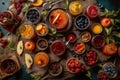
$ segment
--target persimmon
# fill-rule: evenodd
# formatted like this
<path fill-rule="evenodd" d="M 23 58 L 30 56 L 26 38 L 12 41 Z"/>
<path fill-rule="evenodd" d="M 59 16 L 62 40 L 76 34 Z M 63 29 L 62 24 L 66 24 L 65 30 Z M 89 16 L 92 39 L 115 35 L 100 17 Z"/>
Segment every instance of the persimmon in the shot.
<path fill-rule="evenodd" d="M 25 44 L 25 48 L 26 50 L 30 50 L 30 51 L 35 49 L 35 43 L 32 41 L 26 41 Z"/>
<path fill-rule="evenodd" d="M 106 44 L 103 48 L 103 53 L 106 55 L 114 55 L 115 54 L 117 50 L 117 46 L 113 43 L 109 43 L 111 44 Z"/>
<path fill-rule="evenodd" d="M 111 21 L 110 18 L 103 18 L 101 21 L 101 25 L 104 27 L 109 27 L 111 25 Z"/>

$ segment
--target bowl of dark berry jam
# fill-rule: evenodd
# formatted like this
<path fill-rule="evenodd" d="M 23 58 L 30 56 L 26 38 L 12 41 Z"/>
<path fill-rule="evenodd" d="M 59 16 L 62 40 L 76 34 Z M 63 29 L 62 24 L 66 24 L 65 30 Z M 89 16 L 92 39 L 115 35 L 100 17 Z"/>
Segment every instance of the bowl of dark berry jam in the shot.
<path fill-rule="evenodd" d="M 78 28 L 80 30 L 84 30 L 88 28 L 90 23 L 90 22 L 89 18 L 85 15 L 81 14 L 83 15 L 80 15 L 76 17 L 74 22 L 77 29 Z"/>
<path fill-rule="evenodd" d="M 105 44 L 105 40 L 103 36 L 101 35 L 95 35 L 92 39 L 92 45 L 96 48 L 102 48 Z"/>
<path fill-rule="evenodd" d="M 41 15 L 38 9 L 36 8 L 31 8 L 31 10 L 30 8 L 26 14 L 26 16 L 27 20 L 33 23 L 38 23 L 40 21 L 41 17 Z"/>
<path fill-rule="evenodd" d="M 36 44 L 36 45 L 39 50 L 43 50 L 47 49 L 48 45 L 48 41 L 46 39 L 42 38 L 40 40 L 39 38 Z"/>
<path fill-rule="evenodd" d="M 2 61 L 0 65 L 0 69 L 3 74 L 10 75 L 14 74 L 18 69 L 17 63 L 13 60 L 11 59 L 6 59 Z"/>

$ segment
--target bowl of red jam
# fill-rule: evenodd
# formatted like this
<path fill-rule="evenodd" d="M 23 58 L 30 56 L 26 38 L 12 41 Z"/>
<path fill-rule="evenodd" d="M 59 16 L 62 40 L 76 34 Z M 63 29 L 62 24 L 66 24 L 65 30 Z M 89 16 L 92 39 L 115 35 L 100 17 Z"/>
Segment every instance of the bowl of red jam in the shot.
<path fill-rule="evenodd" d="M 105 44 L 105 40 L 103 36 L 101 35 L 97 35 L 92 38 L 92 43 L 93 47 L 98 48 L 102 48 Z"/>
<path fill-rule="evenodd" d="M 70 32 L 66 35 L 65 39 L 66 37 L 66 41 L 69 41 L 70 39 L 70 43 L 74 43 L 76 41 L 76 37 L 77 37 L 75 33 L 74 32 Z"/>
<path fill-rule="evenodd" d="M 65 45 L 62 41 L 58 40 L 55 41 L 51 44 L 50 49 L 51 53 L 56 54 L 54 55 L 60 56 L 64 54 L 66 49 L 65 46 Z"/>
<path fill-rule="evenodd" d="M 87 16 L 90 18 L 95 18 L 99 15 L 99 11 L 98 7 L 94 5 L 91 5 L 87 7 L 86 12 Z"/>

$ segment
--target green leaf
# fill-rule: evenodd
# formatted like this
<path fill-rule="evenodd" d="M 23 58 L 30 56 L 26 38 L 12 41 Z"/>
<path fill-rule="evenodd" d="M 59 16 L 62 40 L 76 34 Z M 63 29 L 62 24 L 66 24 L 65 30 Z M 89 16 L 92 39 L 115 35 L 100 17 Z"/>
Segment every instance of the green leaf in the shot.
<path fill-rule="evenodd" d="M 15 51 L 17 49 L 13 48 L 10 48 L 10 50 Z"/>
<path fill-rule="evenodd" d="M 120 33 L 117 33 L 112 35 L 115 36 L 119 38 L 120 38 Z"/>
<path fill-rule="evenodd" d="M 110 42 L 109 38 L 107 36 L 106 41 L 106 43 L 109 44 Z"/>
<path fill-rule="evenodd" d="M 53 0 L 49 0 L 50 5 L 52 2 L 53 4 Z"/>
<path fill-rule="evenodd" d="M 105 9 L 105 13 L 108 14 L 109 12 L 109 11 L 106 7 Z"/>
<path fill-rule="evenodd" d="M 29 10 L 30 4 L 26 3 L 23 8 L 22 11 L 23 12 L 25 13 L 26 12 Z"/>
<path fill-rule="evenodd" d="M 115 23 L 114 19 L 110 19 L 112 24 L 115 25 Z"/>
<path fill-rule="evenodd" d="M 88 74 L 84 74 L 92 80 L 91 74 L 89 70 L 87 73 Z"/>
<path fill-rule="evenodd" d="M 18 29 L 17 29 L 15 33 L 16 36 L 20 36 L 20 33 Z"/>
<path fill-rule="evenodd" d="M 120 23 L 120 19 L 114 19 L 116 23 Z"/>
<path fill-rule="evenodd" d="M 41 76 L 39 75 L 30 74 L 30 75 L 32 78 L 32 80 L 40 80 L 41 78 Z"/>
<path fill-rule="evenodd" d="M 100 16 L 105 16 L 106 14 L 107 13 L 104 13 L 100 14 Z"/>
<path fill-rule="evenodd" d="M 46 16 L 46 14 L 47 16 L 49 12 L 46 10 L 45 10 L 41 13 Z"/>
<path fill-rule="evenodd" d="M 61 37 L 65 35 L 58 33 L 54 35 L 57 37 Z"/>
<path fill-rule="evenodd" d="M 55 28 L 51 28 L 51 30 L 52 34 L 56 34 L 57 33 Z"/>
<path fill-rule="evenodd" d="M 67 0 L 65 2 L 65 9 L 68 9 L 69 3 L 69 1 Z"/>
<path fill-rule="evenodd" d="M 107 35 L 109 35 L 109 33 L 110 33 L 108 28 L 104 28 Z"/>
<path fill-rule="evenodd" d="M 8 44 L 8 47 L 13 48 L 15 43 L 14 42 L 13 40 L 10 40 Z"/>
<path fill-rule="evenodd" d="M 101 67 L 104 65 L 101 63 L 99 63 L 98 66 Z"/>

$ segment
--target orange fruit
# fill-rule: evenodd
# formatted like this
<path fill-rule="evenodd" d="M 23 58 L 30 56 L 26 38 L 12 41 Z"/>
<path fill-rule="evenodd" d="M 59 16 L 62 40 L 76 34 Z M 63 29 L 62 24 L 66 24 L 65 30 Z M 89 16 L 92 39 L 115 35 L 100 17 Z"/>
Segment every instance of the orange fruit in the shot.
<path fill-rule="evenodd" d="M 32 5 L 38 7 L 36 6 L 41 6 L 43 4 L 44 0 L 37 0 L 37 1 L 32 4 Z"/>

